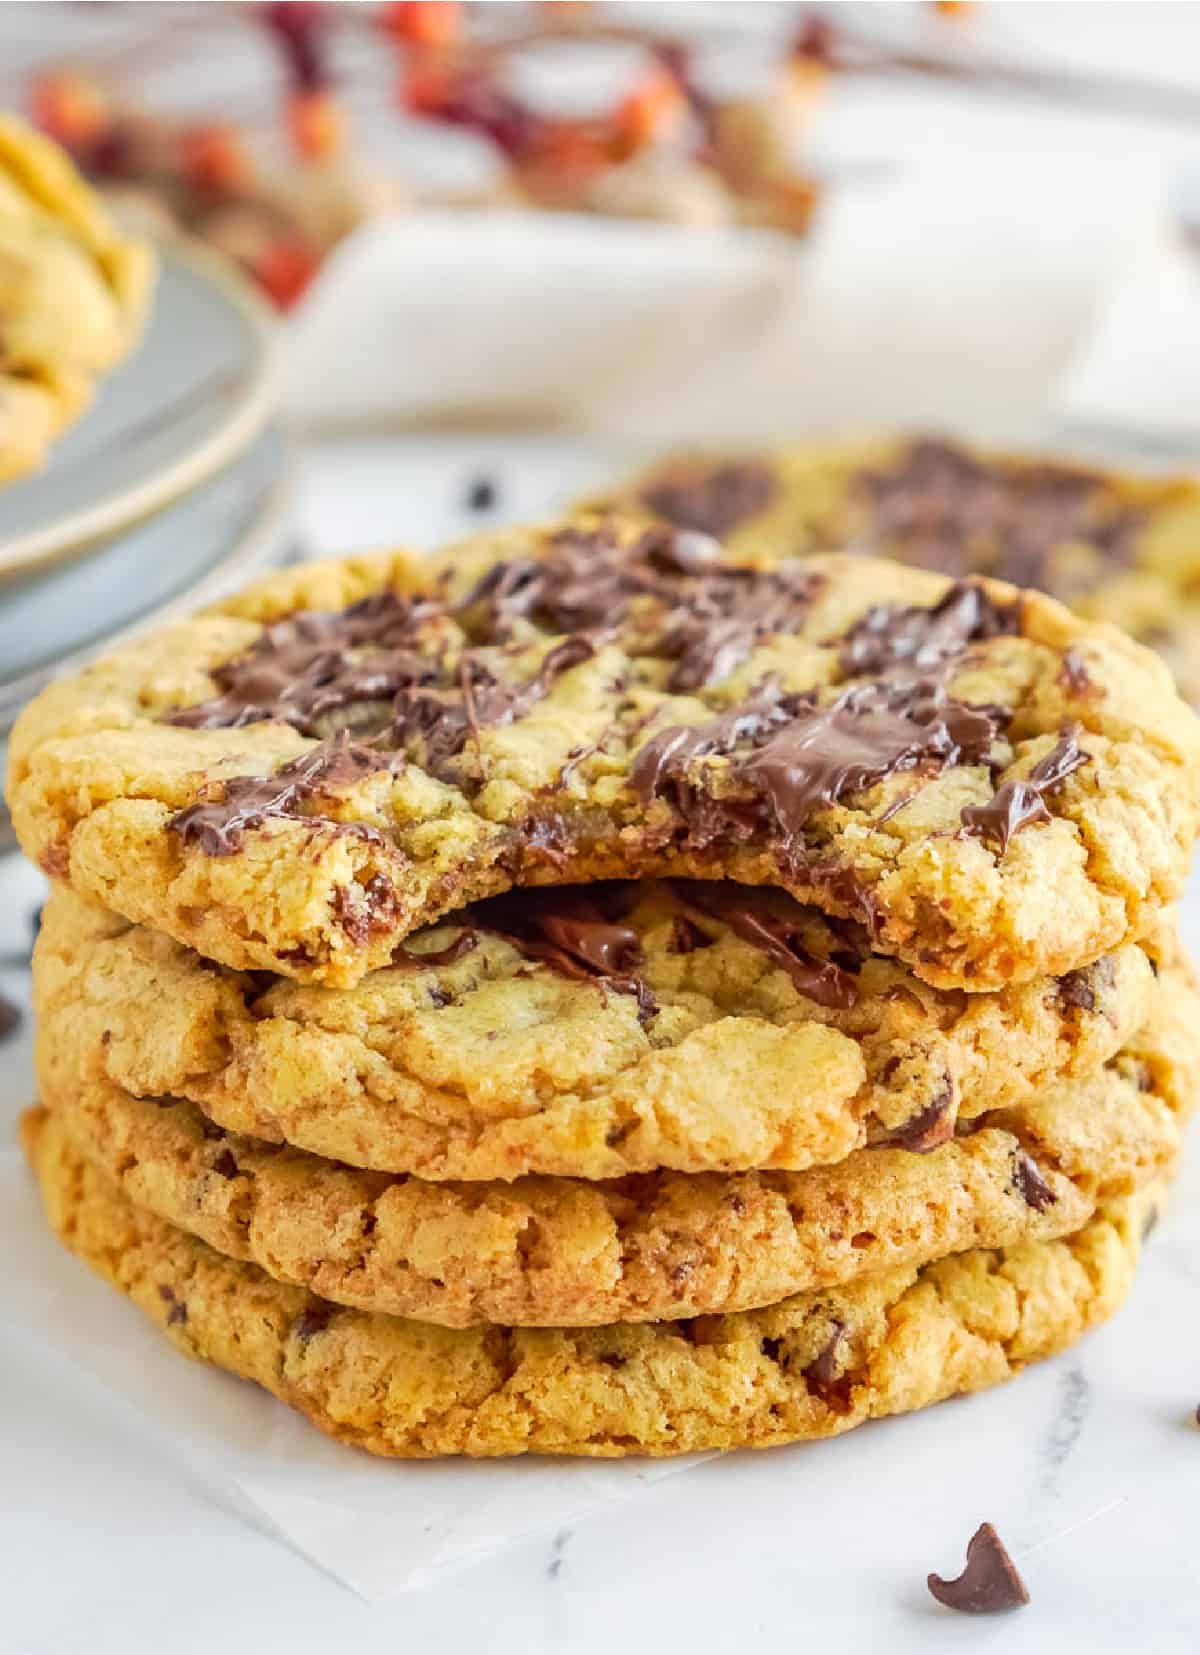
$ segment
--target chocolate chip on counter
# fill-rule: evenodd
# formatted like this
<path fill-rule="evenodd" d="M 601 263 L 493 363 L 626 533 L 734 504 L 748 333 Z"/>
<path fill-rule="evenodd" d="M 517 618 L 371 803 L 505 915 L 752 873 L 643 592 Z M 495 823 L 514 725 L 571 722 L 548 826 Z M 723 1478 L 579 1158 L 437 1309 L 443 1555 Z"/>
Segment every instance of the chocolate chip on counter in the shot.
<path fill-rule="evenodd" d="M 968 1545 L 966 1567 L 958 1579 L 948 1580 L 932 1572 L 927 1578 L 929 1592 L 943 1605 L 958 1612 L 977 1614 L 1007 1612 L 1028 1604 L 1030 1600 L 1028 1591 L 1011 1558 L 992 1525 L 985 1522 L 977 1530 Z"/>
<path fill-rule="evenodd" d="M 21 1009 L 14 1003 L 0 994 L 0 1041 L 5 1040 L 15 1033 L 23 1021 L 23 1015 Z"/>
<path fill-rule="evenodd" d="M 490 510 L 496 505 L 499 497 L 499 489 L 495 480 L 488 476 L 480 474 L 470 481 L 467 488 L 465 499 L 467 509 L 473 512 L 482 512 Z"/>

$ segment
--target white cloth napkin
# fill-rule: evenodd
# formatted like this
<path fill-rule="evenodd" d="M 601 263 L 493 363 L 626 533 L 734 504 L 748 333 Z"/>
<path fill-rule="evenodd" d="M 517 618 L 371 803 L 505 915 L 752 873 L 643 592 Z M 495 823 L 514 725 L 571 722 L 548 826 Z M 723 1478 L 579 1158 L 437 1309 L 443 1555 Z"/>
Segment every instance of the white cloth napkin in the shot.
<path fill-rule="evenodd" d="M 260 1389 L 181 1358 L 133 1305 L 96 1278 L 60 1246 L 46 1227 L 31 1174 L 16 1150 L 0 1151 L 0 1256 L 20 1263 L 0 1273 L 0 1323 L 7 1337 L 32 1342 L 41 1361 L 68 1365 L 73 1378 L 101 1387 L 129 1413 L 150 1445 L 170 1456 L 187 1476 L 228 1509 L 287 1543 L 369 1601 L 379 1601 L 542 1532 L 566 1526 L 612 1502 L 627 1500 L 663 1477 L 697 1462 L 699 1456 L 673 1461 L 587 1462 L 527 1458 L 508 1462 L 384 1462 L 330 1441 Z"/>
<path fill-rule="evenodd" d="M 1121 385 L 1130 352 L 1125 328 L 1112 361 L 1096 331 L 1122 299 L 1181 267 L 1169 234 L 1164 169 L 1143 158 L 1100 166 L 1078 159 L 1003 167 L 987 161 L 922 167 L 831 188 L 812 237 L 799 244 L 768 233 L 723 232 L 564 215 L 418 213 L 368 224 L 340 247 L 291 321 L 294 338 L 285 384 L 286 405 L 302 423 L 313 427 L 481 419 L 551 422 L 651 443 L 750 441 L 807 429 L 928 424 L 1026 440 L 1052 419 L 1069 384 L 1073 414 L 1095 397 L 1103 414 L 1155 423 L 1165 393 L 1176 410 L 1200 405 L 1200 354 L 1175 362 L 1169 388 L 1159 374 L 1141 375 L 1143 407 L 1133 408 Z M 1156 326 L 1154 307 L 1140 318 L 1139 338 Z"/>

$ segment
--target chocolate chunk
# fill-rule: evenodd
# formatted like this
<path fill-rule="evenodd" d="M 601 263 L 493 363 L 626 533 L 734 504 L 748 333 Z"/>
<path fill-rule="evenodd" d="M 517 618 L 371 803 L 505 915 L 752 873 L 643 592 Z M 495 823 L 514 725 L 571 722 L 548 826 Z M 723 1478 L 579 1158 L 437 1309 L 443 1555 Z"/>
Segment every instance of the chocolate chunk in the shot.
<path fill-rule="evenodd" d="M 260 826 L 269 818 L 302 818 L 307 814 L 302 808 L 309 800 L 329 794 L 332 789 L 353 785 L 369 774 L 396 768 L 396 756 L 350 743 L 344 734 L 322 743 L 269 777 L 241 776 L 214 785 L 222 789 L 219 797 L 191 805 L 173 816 L 167 825 L 188 845 L 194 845 L 212 857 L 235 854 L 247 831 Z M 365 824 L 345 824 L 345 829 L 364 837 L 380 837 Z"/>
<path fill-rule="evenodd" d="M 700 531 L 720 539 L 736 527 L 766 509 L 778 495 L 778 483 L 768 466 L 759 462 L 741 461 L 704 468 L 686 463 L 663 472 L 643 487 L 640 497 L 643 504 L 678 527 Z"/>
<path fill-rule="evenodd" d="M 480 933 L 473 928 L 465 928 L 452 943 L 439 950 L 420 952 L 413 951 L 401 944 L 392 953 L 392 964 L 396 966 L 425 969 L 434 968 L 455 963 L 478 946 Z"/>
<path fill-rule="evenodd" d="M 317 1335 L 327 1328 L 338 1307 L 325 1301 L 315 1300 L 309 1304 L 292 1325 L 292 1333 L 301 1345 L 306 1345 Z"/>
<path fill-rule="evenodd" d="M 985 461 L 952 444 L 923 439 L 910 445 L 893 466 L 860 472 L 851 489 L 867 519 L 862 548 L 951 574 L 989 574 L 1021 586 L 1048 587 L 1061 596 L 1076 597 L 1131 560 L 1146 515 L 1141 509 L 1124 507 L 1113 500 L 1104 477 L 1081 468 L 1042 463 Z M 1060 547 L 1085 543 L 1098 554 L 1082 574 L 1055 569 L 1052 556 Z"/>
<path fill-rule="evenodd" d="M 479 905 L 473 911 L 477 923 L 503 937 L 526 958 L 548 964 L 562 975 L 578 980 L 599 981 L 616 991 L 636 997 L 639 1020 L 643 1025 L 657 1015 L 658 1005 L 648 985 L 636 973 L 643 960 L 642 942 L 636 930 L 609 920 L 583 889 L 558 888 L 515 892 Z"/>
<path fill-rule="evenodd" d="M 0 995 L 0 1041 L 10 1038 L 20 1026 L 23 1020 L 23 1015 L 20 1007 L 3 995 Z"/>
<path fill-rule="evenodd" d="M 818 1355 L 803 1371 L 805 1380 L 818 1392 L 827 1391 L 836 1384 L 838 1377 L 838 1357 L 846 1332 L 845 1323 L 835 1319 L 831 1333 Z"/>
<path fill-rule="evenodd" d="M 480 475 L 470 481 L 465 498 L 467 509 L 473 512 L 482 512 L 492 509 L 496 504 L 499 492 L 496 482 L 490 476 Z"/>
<path fill-rule="evenodd" d="M 959 583 L 951 587 L 937 604 L 931 607 L 873 607 L 846 635 L 840 650 L 840 668 L 847 677 L 881 677 L 903 666 L 922 672 L 936 671 L 961 654 L 971 643 L 1020 632 L 1020 604 L 996 602 L 978 583 Z"/>
<path fill-rule="evenodd" d="M 667 950 L 674 954 L 685 955 L 712 945 L 715 939 L 703 931 L 695 922 L 685 915 L 675 915 L 672 921 L 672 935 Z"/>
<path fill-rule="evenodd" d="M 1058 999 L 1062 1005 L 1087 1012 L 1095 1011 L 1095 995 L 1091 982 L 1091 972 L 1086 968 L 1073 971 L 1058 979 L 1057 990 Z"/>
<path fill-rule="evenodd" d="M 799 993 L 830 1010 L 848 1010 L 857 1003 L 858 989 L 854 976 L 831 961 L 813 954 L 803 943 L 804 911 L 797 904 L 793 918 L 769 906 L 752 892 L 680 881 L 675 884 L 683 900 L 721 920 L 740 938 L 760 950 L 787 973 Z"/>
<path fill-rule="evenodd" d="M 394 886 L 384 874 L 376 874 L 364 885 L 353 884 L 340 886 L 336 889 L 332 904 L 337 921 L 351 941 L 361 946 L 381 931 L 387 929 L 398 911 L 398 902 Z"/>
<path fill-rule="evenodd" d="M 916 1154 L 925 1154 L 947 1142 L 955 1135 L 955 1099 L 952 1080 L 947 1076 L 942 1087 L 932 1101 L 909 1120 L 874 1142 L 876 1146 L 897 1147 Z"/>
<path fill-rule="evenodd" d="M 1058 1197 L 1042 1176 L 1035 1162 L 1024 1151 L 1018 1151 L 1014 1157 L 1013 1172 L 1013 1183 L 1026 1205 L 1036 1212 L 1041 1213 L 1056 1202 Z"/>
<path fill-rule="evenodd" d="M 1051 814 L 1045 803 L 1045 795 L 1091 759 L 1091 755 L 1079 748 L 1075 729 L 1072 725 L 1063 731 L 1055 747 L 1032 767 L 1027 778 L 1004 782 L 987 804 L 965 806 L 959 815 L 965 832 L 977 833 L 996 839 L 1002 856 L 1014 835 L 1026 826 L 1051 819 Z"/>
<path fill-rule="evenodd" d="M 442 613 L 440 604 L 383 592 L 337 612 L 299 611 L 266 627 L 249 651 L 213 669 L 212 676 L 222 693 L 219 697 L 168 714 L 167 722 L 194 728 L 238 727 L 263 720 L 280 720 L 307 734 L 321 735 L 321 722 L 331 714 L 357 704 L 388 702 L 403 688 L 437 676 L 438 661 L 421 643 L 422 627 Z"/>
<path fill-rule="evenodd" d="M 1010 1611 L 1030 1603 L 1029 1594 L 1012 1560 L 992 1525 L 983 1522 L 968 1544 L 966 1566 L 960 1577 L 949 1581 L 936 1574 L 930 1574 L 927 1579 L 928 1588 L 937 1601 L 958 1612 L 981 1614 Z"/>

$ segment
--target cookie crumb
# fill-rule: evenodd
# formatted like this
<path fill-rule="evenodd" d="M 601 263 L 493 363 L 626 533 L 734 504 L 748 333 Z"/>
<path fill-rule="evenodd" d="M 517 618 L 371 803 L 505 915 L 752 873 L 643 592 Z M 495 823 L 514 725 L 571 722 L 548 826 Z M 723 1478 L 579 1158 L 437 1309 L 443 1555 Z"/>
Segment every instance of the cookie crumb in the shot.
<path fill-rule="evenodd" d="M 928 1589 L 938 1602 L 957 1612 L 980 1614 L 1007 1612 L 1028 1604 L 1030 1596 L 1021 1576 L 993 1526 L 985 1521 L 977 1530 L 968 1544 L 966 1566 L 959 1578 L 948 1580 L 932 1572 L 927 1578 Z"/>
<path fill-rule="evenodd" d="M 494 508 L 499 498 L 499 490 L 495 480 L 486 475 L 479 475 L 471 480 L 467 488 L 465 501 L 467 509 L 473 512 L 484 512 Z"/>

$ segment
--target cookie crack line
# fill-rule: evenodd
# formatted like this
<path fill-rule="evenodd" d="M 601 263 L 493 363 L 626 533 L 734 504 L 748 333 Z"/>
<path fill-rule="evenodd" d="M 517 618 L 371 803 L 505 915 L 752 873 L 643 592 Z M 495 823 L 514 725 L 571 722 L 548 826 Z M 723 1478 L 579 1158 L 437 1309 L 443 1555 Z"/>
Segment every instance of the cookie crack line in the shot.
<path fill-rule="evenodd" d="M 56 686 L 29 710 L 14 737 L 10 789 L 20 834 L 46 867 L 229 963 L 347 984 L 383 962 L 409 931 L 451 907 L 506 887 L 663 872 L 772 884 L 868 925 L 877 950 L 898 954 L 928 981 L 979 989 L 1080 965 L 1147 923 L 1178 886 L 1200 808 L 1200 728 L 1165 685 L 1159 665 L 1111 632 L 1072 620 L 1046 600 L 981 580 L 954 582 L 844 556 L 745 565 L 700 536 L 607 521 L 514 532 L 420 568 L 328 566 L 278 583 L 246 606 L 263 624 L 213 616 L 92 669 L 110 693 L 93 741 L 70 734 L 79 696 L 96 722 L 91 680 Z M 1076 697 L 1062 671 L 1066 654 L 1087 656 L 1090 692 Z M 343 607 L 304 607 L 308 591 L 369 589 Z M 1048 912 L 1039 868 L 1055 880 L 1061 901 Z M 294 890 L 281 896 L 277 863 L 295 870 Z"/>

